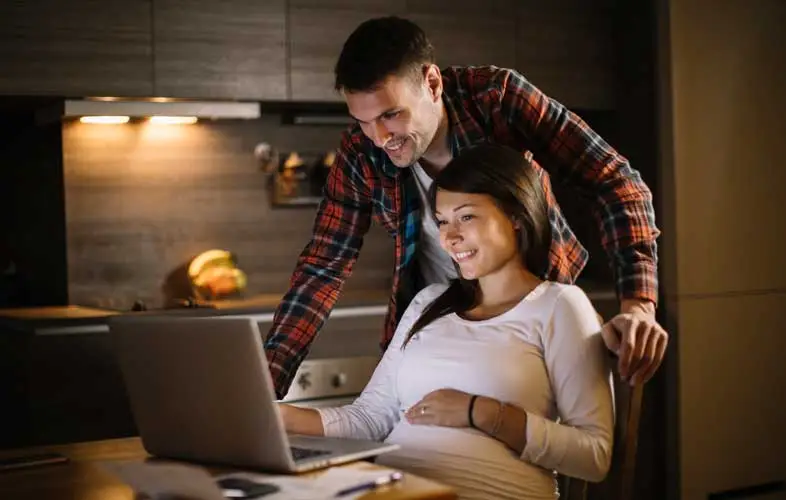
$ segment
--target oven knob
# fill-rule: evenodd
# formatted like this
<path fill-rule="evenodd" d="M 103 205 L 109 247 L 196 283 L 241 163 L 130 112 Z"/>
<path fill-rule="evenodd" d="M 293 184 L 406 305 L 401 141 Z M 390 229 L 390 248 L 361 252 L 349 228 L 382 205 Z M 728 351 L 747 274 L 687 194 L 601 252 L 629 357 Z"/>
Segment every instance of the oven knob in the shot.
<path fill-rule="evenodd" d="M 342 373 L 337 373 L 339 374 L 334 375 L 332 379 L 332 384 L 334 388 L 339 388 L 343 387 L 346 383 L 347 382 L 347 378 L 346 374 Z"/>
<path fill-rule="evenodd" d="M 312 383 L 310 379 L 312 375 L 308 372 L 306 372 L 301 374 L 298 378 L 297 383 L 301 389 L 305 391 L 306 390 L 311 387 Z"/>

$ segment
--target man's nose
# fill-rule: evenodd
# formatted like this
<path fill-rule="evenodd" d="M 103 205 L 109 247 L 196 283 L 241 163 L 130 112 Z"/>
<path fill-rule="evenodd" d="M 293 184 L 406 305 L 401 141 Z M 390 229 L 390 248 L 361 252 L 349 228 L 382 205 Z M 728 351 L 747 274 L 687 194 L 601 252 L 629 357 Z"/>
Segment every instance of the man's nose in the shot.
<path fill-rule="evenodd" d="M 389 139 L 391 135 L 387 128 L 380 121 L 376 121 L 371 125 L 372 129 L 372 140 L 376 146 L 382 148 Z"/>

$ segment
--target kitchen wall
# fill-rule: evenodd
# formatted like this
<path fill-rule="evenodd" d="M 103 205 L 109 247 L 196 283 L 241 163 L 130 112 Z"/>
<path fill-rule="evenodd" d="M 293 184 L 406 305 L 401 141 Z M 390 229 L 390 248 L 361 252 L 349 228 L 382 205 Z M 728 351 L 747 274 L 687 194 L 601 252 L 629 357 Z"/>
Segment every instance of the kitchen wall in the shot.
<path fill-rule="evenodd" d="M 664 209 L 663 270 L 670 330 L 678 351 L 668 358 L 672 415 L 678 426 L 671 432 L 673 485 L 669 498 L 688 500 L 732 498 L 786 499 L 786 404 L 782 395 L 785 376 L 786 329 L 783 316 L 786 309 L 786 267 L 782 265 L 786 226 L 781 211 L 786 209 L 783 187 L 786 183 L 783 113 L 786 108 L 786 66 L 783 48 L 786 44 L 786 4 L 781 0 L 758 0 L 751 2 L 700 0 L 663 0 L 660 4 L 662 182 L 659 191 Z M 764 485 L 763 491 L 747 490 L 758 485 Z"/>
<path fill-rule="evenodd" d="M 68 294 L 70 303 L 127 309 L 138 299 L 150 306 L 163 305 L 162 285 L 167 276 L 198 253 L 213 248 L 229 249 L 237 255 L 239 265 L 249 276 L 248 294 L 285 292 L 297 257 L 309 238 L 316 207 L 274 208 L 270 205 L 267 176 L 261 172 L 253 153 L 256 143 L 267 142 L 282 150 L 325 152 L 337 146 L 342 126 L 282 126 L 279 115 L 267 115 L 257 120 L 227 120 L 179 126 L 154 125 L 143 123 L 107 126 L 68 122 L 63 125 L 63 158 L 68 266 Z M 392 241 L 382 229 L 374 226 L 366 239 L 365 246 L 347 289 L 388 290 L 392 271 Z"/>

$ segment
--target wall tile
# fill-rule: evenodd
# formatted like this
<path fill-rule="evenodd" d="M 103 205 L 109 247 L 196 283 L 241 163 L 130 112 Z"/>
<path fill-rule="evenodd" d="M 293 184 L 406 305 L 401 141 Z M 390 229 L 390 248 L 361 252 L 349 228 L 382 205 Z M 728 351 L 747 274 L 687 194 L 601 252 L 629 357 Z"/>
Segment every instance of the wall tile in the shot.
<path fill-rule="evenodd" d="M 319 152 L 337 147 L 341 127 L 282 127 L 275 116 L 253 121 L 224 121 L 176 127 L 135 124 L 112 126 L 66 123 L 63 133 L 69 288 L 71 303 L 126 309 L 139 299 L 151 306 L 163 305 L 161 287 L 166 276 L 198 253 L 211 248 L 226 248 L 236 253 L 240 266 L 249 276 L 249 293 L 280 293 L 285 291 L 297 257 L 309 239 L 316 208 L 271 208 L 269 200 L 266 175 L 260 172 L 252 153 L 255 145 L 262 140 L 286 151 Z M 354 289 L 387 289 L 392 273 L 392 241 L 383 230 L 374 227 L 368 236 L 358 264 L 346 287 Z"/>

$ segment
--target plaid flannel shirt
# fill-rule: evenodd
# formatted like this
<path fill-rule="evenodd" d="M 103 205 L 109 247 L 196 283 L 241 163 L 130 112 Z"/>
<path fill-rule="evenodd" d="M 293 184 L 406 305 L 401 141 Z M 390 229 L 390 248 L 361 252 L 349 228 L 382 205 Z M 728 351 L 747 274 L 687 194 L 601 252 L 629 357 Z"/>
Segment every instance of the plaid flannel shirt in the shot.
<path fill-rule="evenodd" d="M 657 301 L 657 237 L 651 193 L 636 170 L 577 116 L 541 92 L 516 71 L 490 66 L 486 67 L 450 67 L 443 72 L 443 98 L 449 121 L 449 143 L 454 157 L 465 148 L 485 141 L 505 144 L 533 157 L 533 164 L 549 173 L 541 176 L 546 191 L 553 234 L 547 279 L 573 284 L 589 257 L 566 223 L 551 192 L 549 174 L 595 200 L 595 211 L 602 233 L 602 241 L 614 269 L 618 297 Z M 349 277 L 372 219 L 386 228 L 396 243 L 391 297 L 381 342 L 383 351 L 394 334 L 398 321 L 419 287 L 414 266 L 421 218 L 420 200 L 411 169 L 399 168 L 354 125 L 343 133 L 339 150 L 324 189 L 324 198 L 317 211 L 312 238 L 299 257 L 289 288 L 277 309 L 265 347 L 278 397 L 284 397 L 297 369 L 338 298 L 345 280 Z"/>

